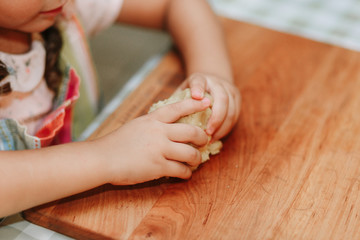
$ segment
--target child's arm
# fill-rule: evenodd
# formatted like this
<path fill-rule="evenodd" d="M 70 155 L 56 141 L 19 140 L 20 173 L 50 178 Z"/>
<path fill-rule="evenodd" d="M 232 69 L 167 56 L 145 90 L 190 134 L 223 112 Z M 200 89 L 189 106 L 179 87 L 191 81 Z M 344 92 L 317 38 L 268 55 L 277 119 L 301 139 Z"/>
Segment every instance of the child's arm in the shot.
<path fill-rule="evenodd" d="M 192 143 L 199 146 L 207 144 L 207 135 L 200 128 L 184 124 L 169 124 L 186 115 L 203 110 L 210 105 L 210 100 L 198 101 L 189 99 L 182 102 L 167 106 L 129 122 L 122 127 L 106 136 L 93 141 L 79 142 L 55 146 L 36 150 L 14 151 L 0 151 L 0 218 L 31 207 L 81 192 L 106 183 L 121 185 L 140 183 L 166 176 L 178 177 L 186 179 L 192 175 L 189 165 L 196 166 L 201 163 L 201 156 L 199 150 L 184 143 Z"/>
<path fill-rule="evenodd" d="M 188 77 L 184 83 L 180 88 L 190 87 L 192 91 L 192 97 L 195 99 L 202 99 L 204 91 L 209 92 L 214 98 L 213 113 L 208 125 L 207 134 L 213 134 L 214 141 L 226 135 L 231 129 L 237 121 L 240 111 L 240 93 L 233 83 L 233 79 L 231 67 L 221 26 L 217 18 L 205 0 L 124 0 L 123 7 L 119 15 L 118 20 L 120 22 L 142 26 L 163 29 L 167 29 L 171 34 L 180 51 L 184 58 Z"/>

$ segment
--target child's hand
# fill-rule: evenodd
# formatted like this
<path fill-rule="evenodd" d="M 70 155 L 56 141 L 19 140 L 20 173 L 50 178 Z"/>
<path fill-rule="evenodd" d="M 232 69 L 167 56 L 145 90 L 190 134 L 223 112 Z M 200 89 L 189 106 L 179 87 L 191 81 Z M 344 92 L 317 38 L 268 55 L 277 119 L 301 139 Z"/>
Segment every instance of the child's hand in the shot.
<path fill-rule="evenodd" d="M 201 162 L 201 153 L 195 148 L 185 143 L 191 143 L 197 146 L 201 146 L 206 144 L 208 140 L 207 134 L 200 128 L 186 124 L 175 123 L 171 124 L 183 116 L 206 109 L 210 104 L 210 99 L 205 99 L 201 101 L 192 99 L 188 99 L 181 102 L 165 106 L 151 113 L 132 120 L 112 133 L 100 139 L 94 141 L 94 146 L 97 156 L 101 156 L 103 164 L 108 168 L 104 171 L 108 176 L 108 182 L 119 185 L 130 184 L 134 184 L 151 180 L 166 176 L 177 177 L 185 179 L 190 178 L 192 173 L 189 166 L 198 166 Z"/>
<path fill-rule="evenodd" d="M 223 137 L 228 134 L 237 121 L 240 113 L 241 101 L 241 96 L 239 91 L 234 84 L 229 81 L 220 78 L 212 75 L 199 73 L 194 73 L 178 88 L 183 89 L 190 87 L 193 100 L 194 99 L 202 99 L 205 92 L 210 93 L 214 100 L 213 106 L 212 108 L 213 112 L 209 120 L 206 131 L 208 134 L 213 136 L 212 140 L 214 141 Z"/>

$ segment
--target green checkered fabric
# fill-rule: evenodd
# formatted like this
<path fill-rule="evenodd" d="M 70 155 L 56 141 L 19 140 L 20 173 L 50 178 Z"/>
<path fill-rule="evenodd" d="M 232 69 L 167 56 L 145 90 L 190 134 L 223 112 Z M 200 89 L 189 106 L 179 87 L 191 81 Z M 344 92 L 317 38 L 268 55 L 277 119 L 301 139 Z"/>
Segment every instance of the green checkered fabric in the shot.
<path fill-rule="evenodd" d="M 0 225 L 0 239 L 9 240 L 70 240 L 73 239 L 63 235 L 42 227 L 35 225 L 23 220 L 19 214 L 16 214 L 5 219 Z"/>
<path fill-rule="evenodd" d="M 358 51 L 360 51 L 360 0 L 209 0 L 217 13 L 221 15 L 242 21 L 251 23 L 272 29 L 297 35 L 311 39 Z"/>

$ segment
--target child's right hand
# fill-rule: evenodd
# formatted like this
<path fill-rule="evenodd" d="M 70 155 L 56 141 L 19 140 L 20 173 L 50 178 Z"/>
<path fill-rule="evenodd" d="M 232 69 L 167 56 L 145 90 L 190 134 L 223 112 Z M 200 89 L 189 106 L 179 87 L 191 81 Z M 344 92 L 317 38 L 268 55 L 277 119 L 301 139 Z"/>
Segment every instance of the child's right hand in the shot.
<path fill-rule="evenodd" d="M 198 127 L 180 123 L 172 124 L 180 118 L 187 115 L 206 109 L 210 104 L 210 100 L 206 98 L 202 100 L 189 99 L 162 107 L 151 113 L 134 119 L 110 134 L 100 139 L 90 142 L 90 144 L 96 144 L 92 147 L 95 152 L 94 157 L 101 158 L 102 165 L 105 169 L 105 174 L 106 182 L 119 185 L 135 184 L 159 178 L 165 176 L 176 177 L 186 179 L 190 178 L 192 173 L 189 166 L 198 166 L 201 162 L 201 153 L 195 148 L 186 143 L 191 143 L 197 146 L 205 145 L 208 141 L 208 137 L 204 131 Z"/>

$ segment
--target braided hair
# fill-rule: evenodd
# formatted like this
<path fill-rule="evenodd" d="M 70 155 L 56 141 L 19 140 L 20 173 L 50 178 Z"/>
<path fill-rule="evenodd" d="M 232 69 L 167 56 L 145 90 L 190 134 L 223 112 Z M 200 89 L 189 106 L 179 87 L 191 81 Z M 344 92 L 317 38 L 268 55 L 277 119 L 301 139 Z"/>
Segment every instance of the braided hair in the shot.
<path fill-rule="evenodd" d="M 60 53 L 63 43 L 61 35 L 58 29 L 53 26 L 41 33 L 45 43 L 46 57 L 45 72 L 44 76 L 48 87 L 57 94 L 62 78 L 62 73 L 59 67 L 59 59 Z"/>
<path fill-rule="evenodd" d="M 45 70 L 44 76 L 48 87 L 51 90 L 56 94 L 58 91 L 62 78 L 62 73 L 59 67 L 59 57 L 60 53 L 63 43 L 61 35 L 58 29 L 54 25 L 41 33 L 44 40 L 44 45 L 46 53 Z M 9 74 L 6 66 L 0 59 L 0 82 L 6 78 Z M 0 96 L 10 93 L 12 90 L 10 83 L 8 82 L 0 87 Z"/>
<path fill-rule="evenodd" d="M 9 73 L 5 64 L 0 60 L 0 82 L 4 79 L 9 75 Z M 12 92 L 11 87 L 9 82 L 1 86 L 0 87 L 0 96 Z"/>

